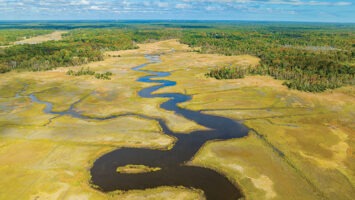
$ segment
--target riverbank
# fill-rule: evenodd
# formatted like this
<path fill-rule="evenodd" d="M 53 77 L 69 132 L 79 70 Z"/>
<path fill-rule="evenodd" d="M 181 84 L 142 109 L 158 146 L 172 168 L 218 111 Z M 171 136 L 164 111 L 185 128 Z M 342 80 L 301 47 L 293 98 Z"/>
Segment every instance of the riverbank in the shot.
<path fill-rule="evenodd" d="M 169 71 L 175 71 L 169 79 L 177 82 L 177 86 L 162 89 L 157 93 L 179 92 L 194 96 L 191 101 L 179 105 L 183 108 L 200 110 L 204 113 L 213 114 L 230 118 L 240 121 L 255 131 L 251 136 L 244 139 L 213 143 L 205 146 L 192 163 L 207 166 L 222 172 L 240 184 L 250 199 L 350 199 L 354 194 L 354 159 L 353 155 L 354 137 L 352 133 L 354 129 L 354 108 L 355 96 L 353 87 L 345 87 L 318 94 L 302 92 L 288 89 L 281 82 L 265 76 L 253 76 L 243 79 L 222 81 L 211 78 L 207 78 L 203 75 L 210 69 L 220 65 L 220 60 L 237 65 L 250 64 L 251 59 L 243 60 L 243 56 L 229 57 L 224 58 L 217 55 L 205 55 L 190 53 L 179 53 L 167 56 L 162 56 L 162 60 L 169 66 Z M 163 71 L 168 70 L 162 65 L 150 66 L 150 69 Z"/>
<path fill-rule="evenodd" d="M 1 75 L 0 104 L 0 174 L 3 178 L 0 183 L 7 186 L 0 189 L 0 199 L 137 199 L 141 198 L 152 199 L 202 199 L 201 192 L 184 188 L 163 187 L 146 191 L 131 191 L 127 193 L 102 193 L 91 187 L 89 170 L 93 162 L 102 155 L 120 147 L 155 148 L 167 148 L 174 143 L 174 138 L 163 135 L 157 121 L 127 116 L 103 122 L 75 119 L 65 116 L 61 117 L 43 113 L 44 105 L 32 103 L 27 96 L 33 92 L 41 100 L 51 102 L 55 111 L 66 111 L 75 101 L 82 100 L 73 108 L 87 116 L 102 117 L 123 114 L 129 112 L 163 119 L 174 132 L 184 133 L 207 128 L 158 107 L 165 99 L 145 99 L 138 97 L 137 92 L 153 84 L 136 82 L 137 78 L 145 74 L 130 69 L 146 62 L 143 54 L 156 53 L 165 53 L 161 57 L 163 62 L 150 65 L 147 69 L 172 72 L 168 79 L 178 82 L 176 86 L 162 89 L 158 93 L 177 92 L 193 96 L 192 101 L 179 105 L 182 107 L 239 120 L 256 131 L 245 138 L 219 142 L 210 142 L 201 149 L 191 164 L 210 167 L 221 172 L 241 186 L 248 199 L 320 199 L 324 198 L 349 199 L 354 193 L 354 159 L 351 152 L 354 146 L 353 129 L 354 91 L 352 87 L 342 88 L 320 94 L 314 94 L 288 90 L 280 82 L 267 77 L 247 77 L 246 79 L 217 81 L 203 76 L 208 70 L 222 63 L 256 64 L 259 59 L 249 56 L 224 56 L 193 53 L 186 45 L 182 45 L 173 40 L 141 45 L 141 49 L 108 53 L 104 61 L 84 65 L 97 72 L 112 71 L 112 81 L 100 80 L 90 77 L 74 77 L 65 75 L 66 71 L 75 67 L 65 68 L 44 72 L 12 72 Z M 109 57 L 108 55 L 120 55 L 121 57 Z"/>

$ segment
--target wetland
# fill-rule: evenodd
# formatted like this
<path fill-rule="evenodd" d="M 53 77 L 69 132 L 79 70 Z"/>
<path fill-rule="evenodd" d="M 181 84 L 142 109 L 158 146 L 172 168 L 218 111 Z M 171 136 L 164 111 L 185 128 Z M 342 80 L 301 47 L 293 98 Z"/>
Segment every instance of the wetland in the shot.
<path fill-rule="evenodd" d="M 340 85 L 320 91 L 307 92 L 301 89 L 291 88 L 284 84 L 285 79 L 274 77 L 275 73 L 292 76 L 291 69 L 273 73 L 246 73 L 243 77 L 234 79 L 217 79 L 206 74 L 229 66 L 259 70 L 260 63 L 273 64 L 266 57 L 243 51 L 243 46 L 228 55 L 221 54 L 226 49 L 213 41 L 235 40 L 234 35 L 246 36 L 236 30 L 233 37 L 227 34 L 223 40 L 217 40 L 215 33 L 205 35 L 199 30 L 171 33 L 167 30 L 151 30 L 159 35 L 148 32 L 128 32 L 102 29 L 84 30 L 67 30 L 55 33 L 58 40 L 19 45 L 4 48 L 0 53 L 7 56 L 0 59 L 7 66 L 7 59 L 14 59 L 21 63 L 17 68 L 6 69 L 6 73 L 0 74 L 0 168 L 1 181 L 0 199 L 214 199 L 351 199 L 355 195 L 354 184 L 355 159 L 353 155 L 354 143 L 355 97 L 351 77 L 352 60 L 345 56 L 338 62 L 347 66 L 335 76 L 344 78 Z M 28 53 L 25 58 L 12 53 L 22 48 L 30 49 L 31 47 L 47 48 L 51 55 L 42 54 L 48 63 Z M 101 74 L 110 73 L 110 79 L 99 79 L 91 75 L 71 76 L 69 71 L 77 73 L 78 69 L 89 69 L 93 73 Z M 332 52 L 340 49 L 338 45 L 353 36 L 343 36 L 338 32 L 331 36 L 334 40 Z M 329 84 L 337 84 L 329 74 L 333 70 L 330 66 L 328 71 L 318 76 L 329 80 Z M 215 47 L 200 43 L 201 37 L 209 37 Z M 42 34 L 44 38 L 51 31 L 37 31 L 35 35 Z M 74 46 L 69 42 L 74 42 L 82 52 L 70 50 Z M 117 43 L 106 42 L 105 37 L 113 41 L 120 37 Z M 312 40 L 315 46 L 325 41 Z M 346 52 L 353 50 L 348 45 L 344 45 Z M 314 69 L 302 69 L 306 75 Z M 140 43 L 129 43 L 131 37 Z M 84 58 L 91 55 L 95 58 L 90 60 Z M 56 67 L 45 67 L 52 62 Z M 342 31 L 352 34 L 350 28 Z M 312 47 L 310 55 L 317 54 Z M 306 35 L 314 32 L 310 31 L 301 32 Z M 143 36 L 154 40 L 144 41 Z M 55 54 L 57 48 L 65 49 Z M 284 40 L 289 40 L 283 35 L 279 35 Z M 29 58 L 32 63 L 22 61 Z M 196 40 L 192 37 L 202 34 Z M 301 46 L 298 50 L 308 50 Z M 283 63 L 287 57 L 281 57 Z M 58 61 L 59 56 L 65 60 Z"/>

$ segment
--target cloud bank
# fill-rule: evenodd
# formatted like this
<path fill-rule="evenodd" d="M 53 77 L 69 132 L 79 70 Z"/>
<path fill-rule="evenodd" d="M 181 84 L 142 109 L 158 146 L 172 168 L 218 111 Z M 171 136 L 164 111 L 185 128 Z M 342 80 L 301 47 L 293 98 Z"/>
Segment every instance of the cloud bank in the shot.
<path fill-rule="evenodd" d="M 354 5 L 353 0 L 176 0 L 172 1 L 164 0 L 125 0 L 121 1 L 107 0 L 6 0 L 0 0 L 0 20 L 22 20 L 29 19 L 41 20 L 39 19 L 48 20 L 55 19 L 59 20 L 78 19 L 168 19 L 177 20 L 181 19 L 216 20 L 261 20 L 284 21 L 320 21 L 343 22 L 355 22 Z"/>

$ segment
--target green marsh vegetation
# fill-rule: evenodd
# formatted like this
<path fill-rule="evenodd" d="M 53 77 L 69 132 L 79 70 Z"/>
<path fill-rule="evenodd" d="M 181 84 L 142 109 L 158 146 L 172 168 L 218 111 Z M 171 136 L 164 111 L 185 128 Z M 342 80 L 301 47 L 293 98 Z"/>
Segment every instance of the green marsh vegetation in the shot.
<path fill-rule="evenodd" d="M 144 173 L 158 171 L 162 169 L 158 167 L 150 167 L 143 165 L 127 165 L 122 167 L 117 167 L 116 171 L 119 173 L 134 174 Z"/>
<path fill-rule="evenodd" d="M 100 79 L 107 80 L 111 80 L 110 76 L 113 74 L 110 72 L 106 72 L 104 73 L 95 73 L 95 78 Z"/>
<path fill-rule="evenodd" d="M 82 68 L 78 71 L 68 70 L 66 74 L 68 75 L 75 76 L 79 76 L 88 75 L 93 76 L 98 79 L 109 80 L 111 80 L 112 72 L 96 73 L 88 68 Z"/>
<path fill-rule="evenodd" d="M 66 74 L 68 75 L 75 76 L 90 75 L 95 75 L 95 72 L 91 70 L 89 69 L 91 68 L 85 68 L 87 69 L 81 68 L 80 70 L 76 72 L 72 70 L 68 70 Z"/>

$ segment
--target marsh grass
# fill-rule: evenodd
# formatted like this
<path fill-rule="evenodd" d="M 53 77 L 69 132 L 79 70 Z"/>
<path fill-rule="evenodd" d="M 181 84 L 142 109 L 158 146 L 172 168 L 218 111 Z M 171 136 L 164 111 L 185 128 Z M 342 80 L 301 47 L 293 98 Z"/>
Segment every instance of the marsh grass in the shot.
<path fill-rule="evenodd" d="M 123 57 L 111 57 L 104 61 L 85 65 L 93 71 L 113 71 L 116 78 L 109 82 L 65 75 L 66 67 L 61 71 L 28 72 L 0 74 L 1 79 L 0 88 L 1 106 L 8 107 L 0 111 L 0 162 L 5 164 L 0 167 L 0 186 L 0 199 L 29 199 L 33 198 L 46 199 L 93 199 L 97 200 L 130 199 L 182 199 L 187 200 L 204 199 L 203 191 L 180 187 L 161 187 L 147 190 L 117 191 L 109 194 L 103 193 L 90 186 L 90 167 L 97 158 L 120 147 L 166 149 L 171 147 L 176 140 L 163 134 L 158 122 L 134 117 L 122 117 L 106 121 L 86 120 L 78 119 L 67 116 L 57 117 L 43 114 L 43 105 L 34 104 L 25 96 L 34 92 L 40 100 L 52 102 L 55 111 L 65 111 L 75 102 L 92 93 L 76 105 L 75 110 L 86 116 L 103 117 L 129 112 L 147 115 L 165 120 L 170 128 L 176 132 L 188 133 L 204 128 L 171 112 L 165 112 L 158 106 L 167 99 L 141 99 L 136 92 L 150 85 L 135 82 L 137 78 L 145 74 L 129 70 L 133 67 L 145 63 L 144 54 L 158 51 L 165 48 L 167 52 L 171 49 L 187 48 L 186 45 L 179 45 L 176 40 L 142 45 L 136 50 L 113 52 Z M 351 199 L 354 193 L 352 185 L 354 168 L 352 152 L 353 146 L 353 117 L 354 103 L 353 90 L 351 86 L 316 94 L 287 89 L 282 82 L 266 76 L 247 76 L 243 79 L 227 80 L 218 80 L 204 77 L 210 66 L 223 66 L 229 63 L 235 63 L 238 67 L 245 63 L 258 63 L 258 59 L 251 56 L 226 56 L 185 52 L 177 52 L 161 56 L 163 63 L 149 66 L 145 68 L 158 71 L 173 71 L 168 80 L 177 81 L 177 86 L 162 89 L 156 93 L 179 92 L 193 96 L 192 100 L 178 106 L 195 110 L 209 109 L 208 113 L 243 121 L 247 126 L 254 129 L 271 143 L 283 152 L 290 161 L 326 194 L 329 199 Z M 218 171 L 240 186 L 248 199 L 320 199 L 302 178 L 288 166 L 281 157 L 254 134 L 250 134 L 248 137 L 225 141 L 213 141 L 206 144 L 194 158 L 192 164 L 211 168 Z M 14 96 L 21 91 L 21 97 Z M 24 83 L 29 86 L 24 91 Z"/>
<path fill-rule="evenodd" d="M 161 170 L 161 168 L 157 167 L 150 167 L 143 165 L 127 165 L 125 166 L 117 167 L 116 171 L 119 173 L 130 174 L 134 174 L 145 173 L 157 171 Z"/>

